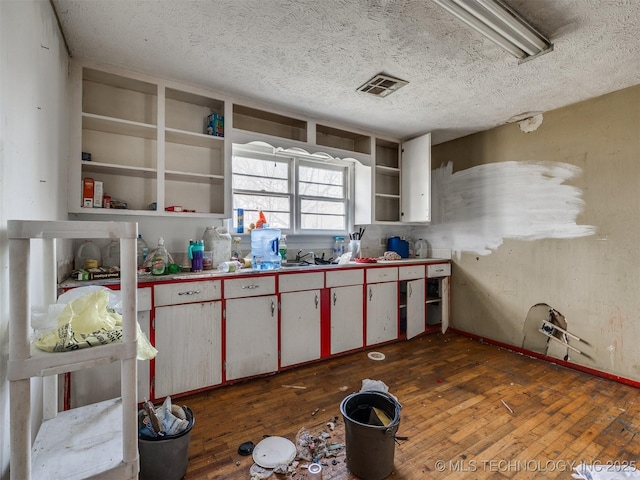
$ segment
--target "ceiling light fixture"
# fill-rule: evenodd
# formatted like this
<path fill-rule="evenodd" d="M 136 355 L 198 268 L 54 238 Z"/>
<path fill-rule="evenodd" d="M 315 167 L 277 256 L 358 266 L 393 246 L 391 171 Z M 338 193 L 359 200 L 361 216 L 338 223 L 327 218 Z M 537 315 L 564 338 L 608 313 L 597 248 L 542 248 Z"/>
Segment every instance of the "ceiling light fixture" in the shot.
<path fill-rule="evenodd" d="M 437 4 L 498 45 L 519 59 L 521 63 L 553 50 L 553 44 L 539 32 L 535 29 L 516 12 L 501 0 L 432 0 Z"/>
<path fill-rule="evenodd" d="M 396 91 L 403 86 L 408 84 L 408 82 L 382 73 L 379 73 L 359 87 L 358 87 L 357 91 L 380 97 L 385 97 Z"/>

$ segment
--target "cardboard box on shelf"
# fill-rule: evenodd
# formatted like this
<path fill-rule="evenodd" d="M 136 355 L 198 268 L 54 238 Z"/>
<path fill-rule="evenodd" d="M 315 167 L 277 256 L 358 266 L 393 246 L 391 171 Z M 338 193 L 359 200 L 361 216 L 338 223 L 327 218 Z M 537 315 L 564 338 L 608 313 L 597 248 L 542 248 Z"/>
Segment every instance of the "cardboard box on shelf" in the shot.
<path fill-rule="evenodd" d="M 87 208 L 92 208 L 94 200 L 94 179 L 86 177 L 87 178 L 83 178 L 83 190 L 82 207 Z"/>
<path fill-rule="evenodd" d="M 93 208 L 102 208 L 103 206 L 103 182 L 101 181 L 94 180 L 94 191 L 93 204 Z"/>

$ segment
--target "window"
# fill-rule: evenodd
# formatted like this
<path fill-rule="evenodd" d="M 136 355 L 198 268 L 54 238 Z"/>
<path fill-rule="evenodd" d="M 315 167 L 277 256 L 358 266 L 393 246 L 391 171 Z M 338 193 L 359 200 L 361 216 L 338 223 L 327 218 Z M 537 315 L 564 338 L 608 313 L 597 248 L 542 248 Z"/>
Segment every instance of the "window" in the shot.
<path fill-rule="evenodd" d="M 315 160 L 289 153 L 266 154 L 248 149 L 238 148 L 234 145 L 232 164 L 233 209 L 236 213 L 238 208 L 244 209 L 245 224 L 255 222 L 261 209 L 265 215 L 270 226 L 298 234 L 329 233 L 345 233 L 349 225 L 350 166 L 345 162 Z M 237 215 L 233 215 L 235 224 Z"/>

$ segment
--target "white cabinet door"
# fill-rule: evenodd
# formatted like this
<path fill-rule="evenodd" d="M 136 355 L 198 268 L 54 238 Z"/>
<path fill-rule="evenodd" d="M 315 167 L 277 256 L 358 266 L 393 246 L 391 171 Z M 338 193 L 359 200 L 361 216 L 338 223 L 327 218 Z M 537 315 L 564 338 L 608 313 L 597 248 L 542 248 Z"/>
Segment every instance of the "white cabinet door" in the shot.
<path fill-rule="evenodd" d="M 450 301 L 449 291 L 450 287 L 450 276 L 442 278 L 441 282 L 442 292 L 442 306 L 441 304 L 442 311 L 441 330 L 444 335 L 448 329 L 450 317 L 449 311 Z"/>
<path fill-rule="evenodd" d="M 339 353 L 363 347 L 363 304 L 362 300 L 363 292 L 363 285 L 352 285 L 354 286 L 337 287 L 330 289 L 330 316 L 331 334 L 330 338 L 331 354 Z"/>
<path fill-rule="evenodd" d="M 310 290 L 281 294 L 281 325 L 280 329 L 281 347 L 281 355 L 280 362 L 282 367 L 288 366 L 318 359 L 320 358 L 320 290 Z"/>
<path fill-rule="evenodd" d="M 368 284 L 366 287 L 367 309 L 366 338 L 366 342 L 367 346 L 398 339 L 398 286 L 397 282 L 384 282 L 386 283 Z"/>
<path fill-rule="evenodd" d="M 402 222 L 429 222 L 431 218 L 430 204 L 431 200 L 431 133 L 405 142 L 402 146 L 402 153 L 401 176 L 402 194 L 401 198 Z"/>
<path fill-rule="evenodd" d="M 277 371 L 278 367 L 278 322 L 277 299 L 276 295 L 245 298 L 239 298 L 226 301 L 226 337 L 226 356 L 225 360 L 226 380 L 232 380 Z"/>
<path fill-rule="evenodd" d="M 160 307 L 155 310 L 155 346 L 158 351 L 155 361 L 155 397 L 157 398 L 203 388 L 222 383 L 221 332 L 221 301 Z"/>
<path fill-rule="evenodd" d="M 407 281 L 407 319 L 406 334 L 408 340 L 424 332 L 426 327 L 425 316 L 425 282 L 424 278 Z"/>

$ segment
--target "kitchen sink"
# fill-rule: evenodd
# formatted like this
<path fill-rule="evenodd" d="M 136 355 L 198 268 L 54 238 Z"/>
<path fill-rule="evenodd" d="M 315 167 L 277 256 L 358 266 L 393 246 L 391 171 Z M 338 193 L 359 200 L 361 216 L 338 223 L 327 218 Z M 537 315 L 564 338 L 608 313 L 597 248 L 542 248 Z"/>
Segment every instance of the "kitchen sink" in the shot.
<path fill-rule="evenodd" d="M 292 268 L 311 268 L 309 267 L 318 268 L 327 268 L 338 267 L 341 265 L 335 264 L 312 264 L 305 262 L 288 262 L 281 264 L 281 268 L 285 269 Z"/>

